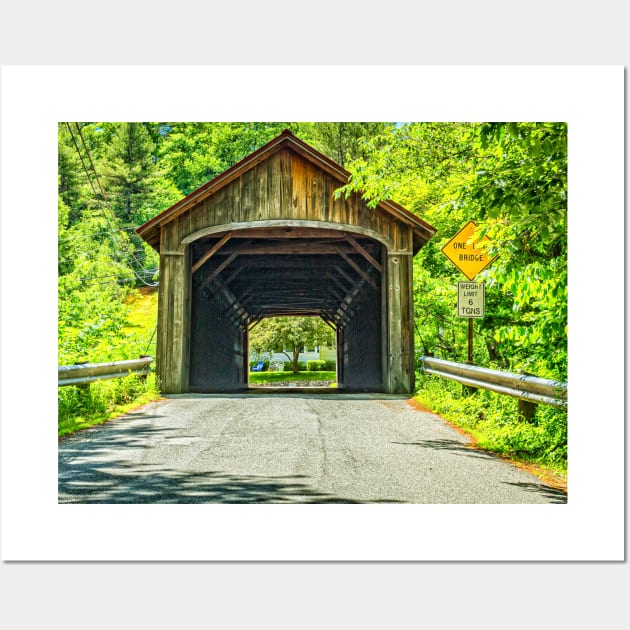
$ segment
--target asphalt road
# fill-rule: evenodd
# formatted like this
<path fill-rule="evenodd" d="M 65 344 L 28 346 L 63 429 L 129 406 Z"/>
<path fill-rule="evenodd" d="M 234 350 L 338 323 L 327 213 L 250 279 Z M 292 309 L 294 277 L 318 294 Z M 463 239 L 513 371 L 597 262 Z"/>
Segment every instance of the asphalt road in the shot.
<path fill-rule="evenodd" d="M 113 421 L 59 440 L 58 503 L 483 503 L 566 503 L 566 494 L 544 485 L 540 480 L 498 458 L 467 446 L 467 439 L 444 423 L 438 416 L 412 408 L 405 397 L 373 394 L 267 394 L 171 396 Z"/>

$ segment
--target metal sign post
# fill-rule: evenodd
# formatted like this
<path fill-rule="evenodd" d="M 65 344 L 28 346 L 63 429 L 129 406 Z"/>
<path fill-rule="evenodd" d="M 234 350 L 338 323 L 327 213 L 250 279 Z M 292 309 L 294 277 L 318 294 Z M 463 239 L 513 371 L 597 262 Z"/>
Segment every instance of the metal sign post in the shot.
<path fill-rule="evenodd" d="M 463 317 L 468 318 L 468 362 L 472 364 L 473 358 L 473 319 L 485 317 L 485 284 L 482 282 L 458 282 L 458 317 Z"/>
<path fill-rule="evenodd" d="M 491 242 L 487 236 L 474 240 L 474 236 L 477 225 L 472 219 L 458 231 L 441 250 L 442 252 L 471 282 L 458 282 L 458 317 L 468 318 L 468 362 L 473 363 L 473 319 L 485 317 L 485 284 L 472 282 L 478 273 L 485 269 L 496 259 L 496 255 L 489 259 L 487 253 L 487 245 Z"/>

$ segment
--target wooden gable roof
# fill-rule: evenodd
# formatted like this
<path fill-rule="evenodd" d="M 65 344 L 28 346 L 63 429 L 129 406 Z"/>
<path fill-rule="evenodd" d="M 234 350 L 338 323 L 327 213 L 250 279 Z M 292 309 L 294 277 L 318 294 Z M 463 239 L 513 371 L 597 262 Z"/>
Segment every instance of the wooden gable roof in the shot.
<path fill-rule="evenodd" d="M 347 184 L 351 173 L 298 138 L 288 130 L 284 130 L 281 134 L 225 171 L 186 196 L 136 229 L 137 234 L 158 251 L 160 247 L 160 234 L 161 228 L 191 209 L 200 204 L 241 176 L 278 153 L 287 149 L 294 152 L 329 176 L 341 186 Z M 436 232 L 435 228 L 397 203 L 390 201 L 383 201 L 376 206 L 401 223 L 411 227 L 414 235 L 414 253 L 428 241 Z"/>

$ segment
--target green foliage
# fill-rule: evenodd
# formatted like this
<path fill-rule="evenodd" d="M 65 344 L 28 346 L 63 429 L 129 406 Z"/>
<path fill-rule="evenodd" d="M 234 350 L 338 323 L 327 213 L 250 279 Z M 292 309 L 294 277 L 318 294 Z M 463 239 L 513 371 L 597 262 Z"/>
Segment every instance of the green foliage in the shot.
<path fill-rule="evenodd" d="M 534 463 L 555 472 L 566 475 L 568 458 L 567 412 L 547 405 L 538 405 L 534 419 L 530 422 L 520 421 L 518 417 L 518 400 L 484 390 L 478 390 L 475 394 L 466 396 L 461 385 L 441 378 L 419 374 L 417 378 L 417 390 L 416 399 L 424 406 L 465 430 L 475 438 L 479 447 L 521 461 Z"/>
<path fill-rule="evenodd" d="M 237 123 L 228 122 L 214 123 L 195 123 L 178 122 L 170 123 L 159 148 L 159 161 L 164 167 L 167 178 L 181 191 L 182 196 L 191 192 L 259 148 L 279 134 L 286 128 L 296 128 L 299 124 L 276 122 L 271 123 L 259 122 Z"/>
<path fill-rule="evenodd" d="M 461 275 L 439 250 L 470 218 L 479 224 L 477 236 L 487 235 L 492 241 L 489 254 L 499 253 L 498 259 L 475 280 L 486 282 L 486 317 L 475 322 L 475 362 L 510 369 L 522 369 L 566 381 L 567 369 L 567 126 L 562 123 L 408 123 L 361 142 L 364 155 L 347 165 L 352 174 L 349 184 L 336 192 L 337 196 L 359 191 L 372 207 L 388 197 L 428 220 L 439 232 L 414 258 L 414 294 L 417 346 L 423 351 L 454 360 L 467 358 L 467 321 L 456 317 L 456 285 Z"/>
<path fill-rule="evenodd" d="M 153 142 L 146 128 L 141 123 L 120 123 L 115 129 L 109 142 L 106 147 L 101 164 L 101 180 L 105 188 L 108 202 L 123 225 L 142 222 L 149 218 L 143 211 L 153 193 L 156 177 L 153 155 L 155 150 Z"/>
<path fill-rule="evenodd" d="M 259 325 L 255 327 L 250 336 L 250 348 L 257 353 L 268 352 L 283 352 L 290 361 L 293 372 L 299 372 L 298 357 L 304 346 L 312 346 L 324 344 L 333 345 L 335 340 L 335 335 L 333 330 L 319 318 L 313 317 L 274 317 L 264 319 Z"/>
<path fill-rule="evenodd" d="M 326 361 L 320 360 L 310 360 L 308 361 L 307 362 L 307 370 L 310 371 L 320 371 L 324 370 L 326 365 Z"/>
<path fill-rule="evenodd" d="M 479 218 L 479 233 L 487 235 L 493 243 L 490 253 L 500 253 L 499 259 L 486 273 L 489 288 L 497 286 L 512 296 L 512 320 L 492 331 L 493 338 L 512 359 L 512 366 L 541 371 L 566 379 L 567 369 L 568 314 L 567 273 L 568 238 L 567 223 L 567 126 L 563 123 L 493 123 L 480 126 L 475 139 L 480 153 L 478 174 L 461 193 L 461 201 Z"/>
<path fill-rule="evenodd" d="M 283 367 L 285 371 L 294 371 L 294 365 L 292 361 L 286 361 L 284 362 L 283 363 Z M 307 367 L 306 362 L 302 361 L 298 361 L 297 364 L 297 371 L 306 371 Z"/>
<path fill-rule="evenodd" d="M 393 129 L 393 123 L 369 122 L 320 122 L 318 123 L 302 123 L 296 133 L 305 141 L 329 157 L 342 167 L 349 161 L 367 157 L 363 144 L 373 137 Z"/>
<path fill-rule="evenodd" d="M 59 332 L 60 338 L 59 364 L 66 365 L 82 360 L 98 362 L 136 358 L 144 354 L 154 355 L 154 336 L 157 314 L 157 292 L 129 292 L 125 299 L 117 299 L 103 305 L 97 293 L 89 292 L 90 304 L 87 300 L 82 303 L 84 309 L 88 303 L 99 318 L 109 315 L 103 322 L 104 326 L 88 328 L 88 334 L 78 335 L 81 341 L 79 348 L 77 338 L 70 335 L 67 329 L 60 326 Z M 154 374 L 150 374 L 146 379 L 134 374 L 127 377 L 91 383 L 88 387 L 65 386 L 58 389 L 58 425 L 59 435 L 64 435 L 86 427 L 98 424 L 127 411 L 131 405 L 150 401 L 158 397 Z M 86 326 L 87 320 L 82 320 L 83 310 L 74 315 L 75 327 Z M 83 294 L 79 291 L 73 294 L 75 301 Z M 108 315 L 106 307 L 113 309 Z M 59 301 L 66 306 L 69 301 Z"/>
<path fill-rule="evenodd" d="M 167 179 L 173 183 L 183 195 L 191 192 L 264 145 L 287 128 L 300 138 L 343 166 L 348 158 L 355 159 L 362 155 L 362 142 L 376 133 L 380 133 L 392 126 L 385 123 L 341 122 L 301 123 L 289 122 L 248 122 L 244 123 L 228 122 L 209 123 L 193 122 L 176 122 L 161 126 L 166 130 L 158 139 L 158 162 L 164 169 Z"/>
<path fill-rule="evenodd" d="M 132 271 L 126 266 L 113 260 L 110 244 L 92 238 L 84 230 L 90 223 L 76 224 L 82 228 L 65 231 L 66 239 L 62 245 L 60 240 L 60 270 L 65 271 L 58 279 L 59 300 L 58 305 L 58 318 L 59 364 L 67 364 L 87 360 L 93 361 L 100 360 L 92 353 L 98 344 L 114 345 L 123 325 L 128 309 L 124 302 L 127 291 L 121 281 L 127 280 L 132 282 Z"/>
<path fill-rule="evenodd" d="M 146 380 L 135 373 L 123 378 L 94 382 L 87 386 L 67 386 L 59 388 L 58 399 L 58 436 L 67 435 L 82 429 L 102 423 L 128 411 L 133 407 L 159 398 L 154 375 L 147 376 Z"/>

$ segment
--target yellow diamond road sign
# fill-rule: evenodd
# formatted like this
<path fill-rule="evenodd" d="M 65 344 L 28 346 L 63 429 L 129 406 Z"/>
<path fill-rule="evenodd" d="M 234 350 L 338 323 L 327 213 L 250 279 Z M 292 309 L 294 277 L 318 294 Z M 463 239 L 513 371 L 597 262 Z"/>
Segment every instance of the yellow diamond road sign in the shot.
<path fill-rule="evenodd" d="M 497 257 L 496 255 L 489 259 L 485 245 L 486 240 L 490 244 L 490 240 L 487 236 L 480 240 L 472 241 L 471 238 L 477 226 L 474 221 L 469 221 L 441 250 L 460 270 L 467 278 L 471 281 L 484 269 L 492 263 Z"/>

